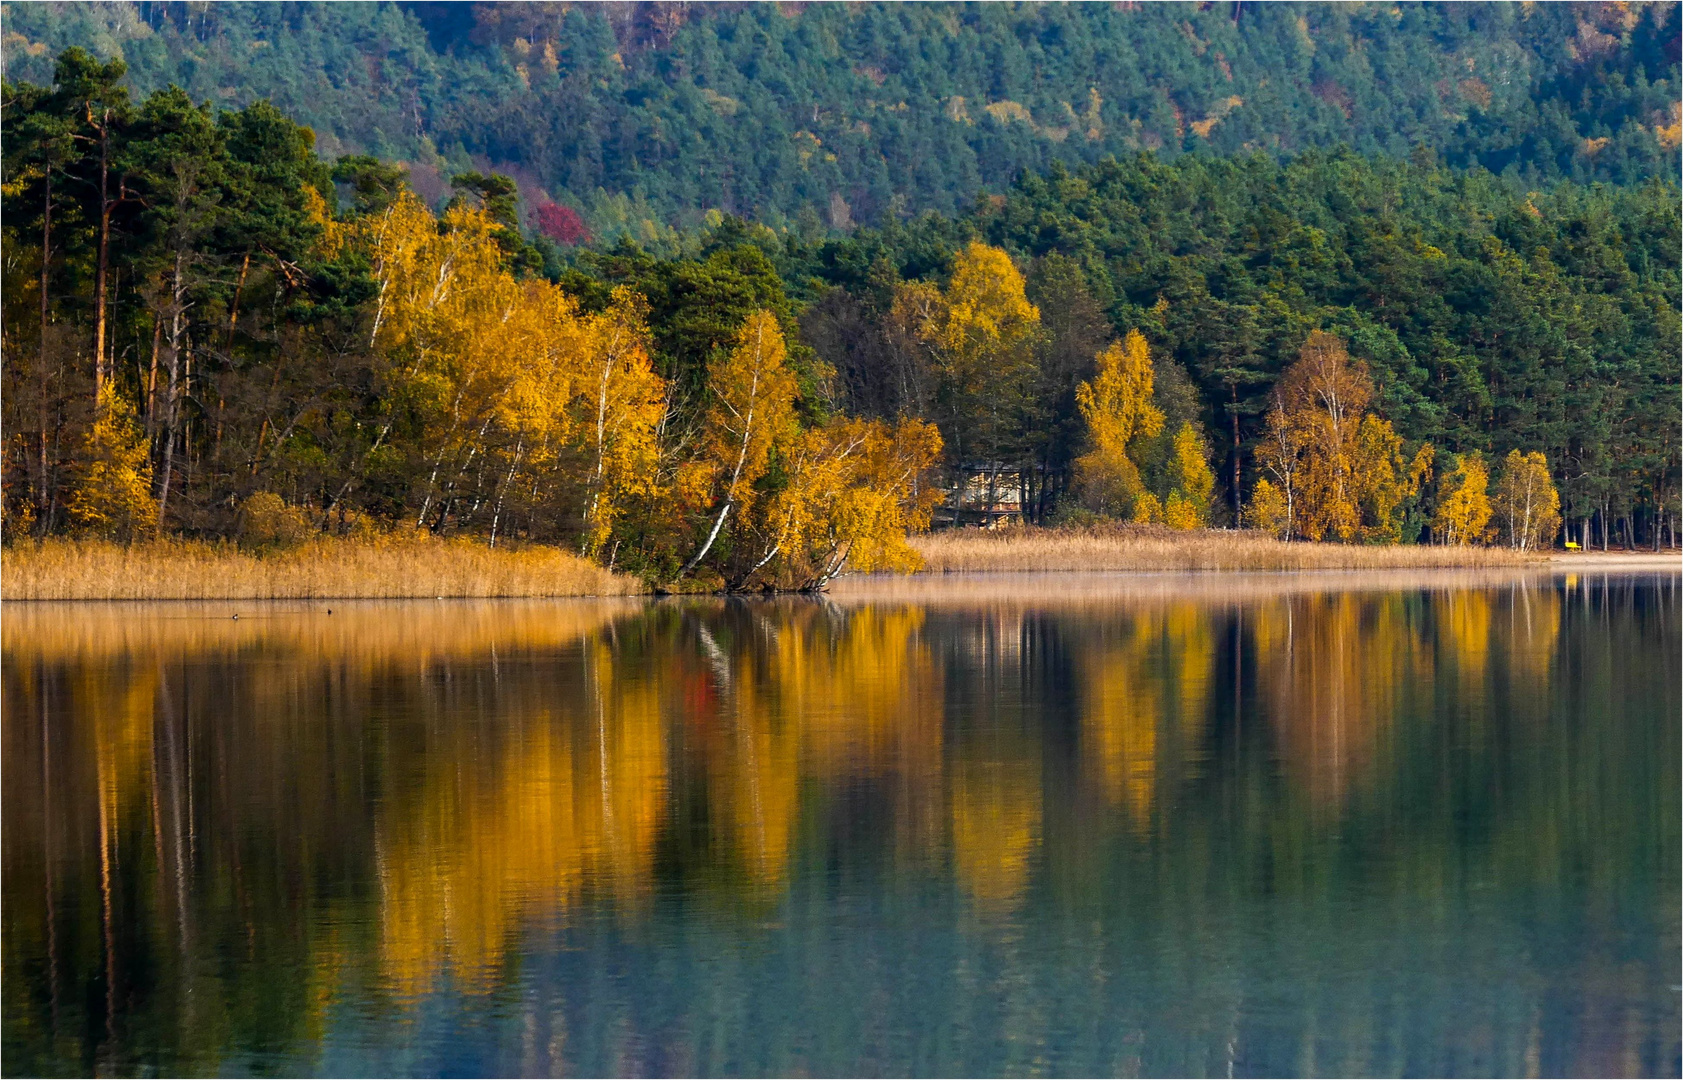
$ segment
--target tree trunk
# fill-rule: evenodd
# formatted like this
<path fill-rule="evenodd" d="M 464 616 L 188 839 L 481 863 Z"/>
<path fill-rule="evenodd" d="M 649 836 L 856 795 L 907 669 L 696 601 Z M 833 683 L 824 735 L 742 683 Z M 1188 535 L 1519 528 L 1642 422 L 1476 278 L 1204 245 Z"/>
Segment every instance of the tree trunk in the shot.
<path fill-rule="evenodd" d="M 48 475 L 49 378 L 48 373 L 48 332 L 50 317 L 49 290 L 49 272 L 51 249 L 51 168 L 49 162 L 44 179 L 44 192 L 40 278 L 40 314 L 38 365 L 39 411 L 39 457 L 38 528 L 44 534 L 49 524 L 50 506 Z"/>
<path fill-rule="evenodd" d="M 239 305 L 251 258 L 249 251 L 245 256 L 230 306 L 229 321 L 225 341 L 223 363 L 232 367 L 232 345 L 237 321 Z M 214 466 L 220 464 L 220 454 L 223 435 L 225 412 L 225 397 L 219 384 L 218 388 L 217 415 L 214 437 L 212 462 Z"/>
<path fill-rule="evenodd" d="M 1236 398 L 1236 388 L 1231 388 L 1230 412 L 1232 445 L 1231 450 L 1231 496 L 1234 528 L 1240 527 L 1242 513 L 1240 449 L 1241 445 L 1239 423 Z"/>
<path fill-rule="evenodd" d="M 155 441 L 156 435 L 155 395 L 157 384 L 159 354 L 162 331 L 162 320 L 154 316 L 154 333 L 152 342 L 149 373 L 147 378 L 146 403 L 146 434 L 149 442 Z"/>
<path fill-rule="evenodd" d="M 172 285 L 171 325 L 168 352 L 168 385 L 165 404 L 163 461 L 159 482 L 159 527 L 164 527 L 172 476 L 178 421 L 178 402 L 181 385 L 181 341 L 183 329 L 183 255 L 177 252 Z"/>
<path fill-rule="evenodd" d="M 105 377 L 105 346 L 107 334 L 107 288 L 110 221 L 112 206 L 109 190 L 109 134 L 110 112 L 108 108 L 103 115 L 103 122 L 98 128 L 100 135 L 100 213 L 94 301 L 95 315 L 94 398 L 96 413 L 101 407 Z"/>

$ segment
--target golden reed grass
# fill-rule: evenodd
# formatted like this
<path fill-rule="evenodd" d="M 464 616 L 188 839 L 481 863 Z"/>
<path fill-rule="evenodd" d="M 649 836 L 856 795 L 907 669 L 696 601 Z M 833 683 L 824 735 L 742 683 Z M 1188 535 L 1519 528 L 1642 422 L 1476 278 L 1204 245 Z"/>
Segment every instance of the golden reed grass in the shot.
<path fill-rule="evenodd" d="M 241 551 L 233 545 L 181 540 L 163 540 L 127 546 L 97 541 L 52 540 L 7 546 L 0 553 L 0 596 L 7 600 L 232 600 L 345 598 L 538 597 L 625 595 L 646 591 L 638 580 L 609 571 L 584 558 L 550 547 L 493 548 L 469 540 L 393 539 L 366 541 L 322 538 L 289 550 L 261 555 Z"/>
<path fill-rule="evenodd" d="M 1499 548 L 1402 545 L 1374 546 L 1300 542 L 1286 543 L 1259 533 L 1216 530 L 1178 532 L 1159 526 L 1114 525 L 1083 528 L 1013 528 L 990 531 L 971 529 L 937 532 L 911 537 L 911 544 L 925 559 L 927 573 L 1026 571 L 1300 571 L 1376 569 L 1481 568 L 1544 562 L 1544 557 Z"/>

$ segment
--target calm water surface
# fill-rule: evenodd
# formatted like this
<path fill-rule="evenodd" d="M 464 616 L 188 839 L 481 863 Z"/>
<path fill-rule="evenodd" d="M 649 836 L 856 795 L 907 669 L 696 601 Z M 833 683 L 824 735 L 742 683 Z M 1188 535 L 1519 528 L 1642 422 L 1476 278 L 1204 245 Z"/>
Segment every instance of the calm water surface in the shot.
<path fill-rule="evenodd" d="M 1514 578 L 1038 578 L 968 586 L 852 586 L 827 600 L 281 605 L 7 606 L 3 627 L 3 874 L 0 1063 L 6 1073 L 991 1074 L 1679 1074 L 1680 600 L 1678 575 Z"/>

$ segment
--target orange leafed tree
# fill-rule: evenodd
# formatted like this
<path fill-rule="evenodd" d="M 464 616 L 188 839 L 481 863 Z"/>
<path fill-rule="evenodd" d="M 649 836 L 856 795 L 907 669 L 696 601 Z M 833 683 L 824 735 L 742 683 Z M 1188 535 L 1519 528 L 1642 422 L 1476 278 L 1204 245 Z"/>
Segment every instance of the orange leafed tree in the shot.
<path fill-rule="evenodd" d="M 1368 412 L 1375 391 L 1364 365 L 1352 360 L 1340 339 L 1330 334 L 1314 330 L 1277 387 L 1257 455 L 1266 475 L 1254 494 L 1250 521 L 1287 538 L 1358 540 L 1397 542 L 1400 538 L 1400 508 L 1415 495 L 1433 456 L 1430 447 L 1422 447 L 1412 460 L 1404 459 L 1401 442 L 1389 421 Z"/>

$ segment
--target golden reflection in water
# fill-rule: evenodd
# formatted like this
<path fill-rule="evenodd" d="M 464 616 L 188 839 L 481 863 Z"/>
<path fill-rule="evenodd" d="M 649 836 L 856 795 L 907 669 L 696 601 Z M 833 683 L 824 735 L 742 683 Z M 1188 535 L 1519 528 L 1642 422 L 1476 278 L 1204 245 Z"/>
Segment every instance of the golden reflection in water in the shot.
<path fill-rule="evenodd" d="M 1317 806 L 1335 806 L 1342 801 L 1355 775 L 1367 766 L 1405 687 L 1432 678 L 1428 647 L 1401 594 L 1367 598 L 1343 594 L 1320 594 L 1261 605 L 1253 612 L 1252 630 L 1257 644 L 1257 681 L 1260 694 L 1268 700 L 1282 762 Z"/>
<path fill-rule="evenodd" d="M 984 915 L 1009 913 L 1022 899 L 1029 883 L 1032 858 L 1040 842 L 1043 790 L 1037 747 L 1024 746 L 1027 756 L 965 755 L 954 763 L 951 779 L 952 851 L 957 879 Z"/>
<path fill-rule="evenodd" d="M 1505 646 L 1511 677 L 1515 683 L 1540 691 L 1547 686 L 1558 647 L 1562 618 L 1562 597 L 1557 591 L 1529 588 L 1511 589 L 1506 607 L 1507 624 L 1500 636 Z"/>
<path fill-rule="evenodd" d="M 1440 625 L 1440 652 L 1446 653 L 1460 686 L 1469 689 L 1481 683 L 1485 678 L 1491 644 L 1491 598 L 1489 593 L 1453 593 L 1434 598 L 1434 615 Z"/>
<path fill-rule="evenodd" d="M 909 864 L 947 867 L 980 913 L 1007 914 L 1022 904 L 1044 853 L 1049 786 L 1044 733 L 1022 722 L 950 723 L 946 666 L 929 645 L 926 606 L 904 602 L 646 605 L 614 603 L 349 605 L 323 610 L 248 605 L 236 622 L 220 606 L 14 606 L 3 629 L 9 693 L 19 702 L 40 694 L 43 671 L 67 673 L 65 751 L 91 749 L 96 860 L 105 927 L 112 926 L 120 840 L 147 837 L 160 914 L 185 942 L 195 815 L 220 812 L 293 821 L 299 853 L 336 844 L 344 822 L 299 795 L 347 773 L 347 752 L 322 746 L 323 722 L 350 723 L 399 699 L 414 718 L 351 756 L 374 754 L 385 794 L 365 805 L 375 885 L 379 971 L 394 994 L 412 997 L 447 979 L 464 988 L 491 989 L 525 927 L 562 920 L 588 900 L 635 921 L 655 894 L 662 838 L 695 826 L 681 819 L 675 762 L 697 778 L 715 881 L 765 902 L 786 891 L 804 815 L 851 785 L 867 783 L 888 802 L 892 849 Z M 1175 802 L 1163 790 L 1196 777 L 1219 703 L 1211 685 L 1234 661 L 1218 647 L 1235 624 L 1273 752 L 1311 804 L 1334 813 L 1383 758 L 1389 725 L 1408 700 L 1427 697 L 1446 666 L 1462 688 L 1487 677 L 1493 649 L 1501 649 L 1515 679 L 1547 680 L 1562 619 L 1557 590 L 1519 585 L 1508 591 L 1296 592 L 1231 604 L 1211 595 L 1177 600 L 1156 594 L 1096 611 L 1082 599 L 1041 616 L 1067 628 L 1079 782 L 1121 816 L 1135 841 L 1164 829 Z M 185 729 L 174 719 L 189 669 L 214 662 L 235 668 L 215 706 L 233 725 L 221 734 L 218 784 L 252 787 L 195 812 Z M 953 641 L 968 676 L 1006 683 L 1024 673 L 1026 622 L 1022 608 L 956 620 Z M 327 995 L 353 944 L 322 939 L 311 995 Z"/>
<path fill-rule="evenodd" d="M 506 949 L 525 918 L 554 919 L 571 909 L 588 886 L 628 914 L 635 914 L 649 894 L 656 837 L 664 821 L 668 785 L 666 732 L 656 686 L 617 677 L 611 649 L 594 638 L 584 645 L 584 701 L 570 702 L 571 716 L 545 706 L 501 720 L 508 735 L 488 762 L 474 744 L 480 733 L 459 725 L 444 734 L 445 745 L 429 748 L 419 789 L 383 820 L 378 838 L 383 969 L 399 994 L 419 994 L 446 970 L 459 987 L 490 990 Z"/>
<path fill-rule="evenodd" d="M 161 661 L 232 659 L 245 655 L 283 656 L 295 663 L 318 661 L 338 665 L 398 665 L 414 671 L 441 660 L 487 656 L 496 651 L 548 649 L 567 645 L 606 626 L 613 619 L 642 609 L 640 600 L 581 601 L 413 601 L 400 604 L 367 601 L 8 604 L 1 630 L 7 660 L 20 668 L 33 663 L 153 663 Z"/>
<path fill-rule="evenodd" d="M 1208 609 L 1193 602 L 1149 607 L 1127 618 L 1121 626 L 1105 626 L 1088 636 L 1094 645 L 1080 654 L 1082 760 L 1089 776 L 1108 803 L 1124 810 L 1133 832 L 1140 837 L 1150 833 L 1162 753 L 1179 754 L 1182 763 L 1196 751 L 1204 725 L 1216 648 Z"/>
<path fill-rule="evenodd" d="M 778 684 L 763 655 L 752 653 L 731 658 L 715 652 L 717 644 L 707 640 L 717 682 L 718 707 L 705 732 L 709 802 L 723 823 L 722 846 L 733 854 L 736 867 L 761 894 L 777 889 L 785 881 L 799 785 L 799 728 L 779 705 Z M 704 626 L 700 629 L 704 639 L 712 637 Z"/>
<path fill-rule="evenodd" d="M 1446 591 L 1423 594 L 1310 594 L 1256 604 L 1247 610 L 1259 692 L 1267 702 L 1282 762 L 1315 804 L 1334 808 L 1368 775 L 1390 735 L 1389 727 L 1410 702 L 1430 703 L 1438 680 L 1449 677 L 1458 699 L 1474 705 L 1481 701 L 1494 647 L 1506 653 L 1509 680 L 1537 698 L 1545 692 L 1560 628 L 1560 596 L 1556 589 L 1522 585 L 1500 591 Z M 1493 604 L 1504 607 L 1498 626 Z"/>
<path fill-rule="evenodd" d="M 6 901 L 0 912 L 8 1062 L 43 1061 L 40 1073 L 311 1071 L 361 1038 L 378 1054 L 405 1053 L 442 1032 L 507 1066 L 524 1037 L 549 1053 L 520 1058 L 532 1072 L 702 1071 L 738 1050 L 770 1071 L 841 1071 L 876 1044 L 889 1072 L 914 1067 L 929 1032 L 991 1023 L 1003 1056 L 978 1059 L 980 1071 L 1213 1071 L 1236 1054 L 1267 1071 L 1403 1072 L 1476 1063 L 1494 1072 L 1632 1073 L 1673 1067 L 1676 900 L 1676 593 L 1520 580 L 1380 587 L 1252 576 L 1241 581 L 1128 578 L 1118 593 L 1007 582 L 995 594 L 807 600 L 333 605 L 174 605 L 9 605 L 0 630 Z M 1467 986 L 1493 988 L 1398 1012 L 1385 1004 L 1409 986 Z M 688 1041 L 687 1057 L 654 1058 L 638 1048 Z M 1238 1017 L 1187 1036 L 1185 1016 Z M 1634 925 L 1655 944 L 1647 957 L 1628 947 Z M 1444 1050 L 1426 1060 L 1396 1030 Z"/>

